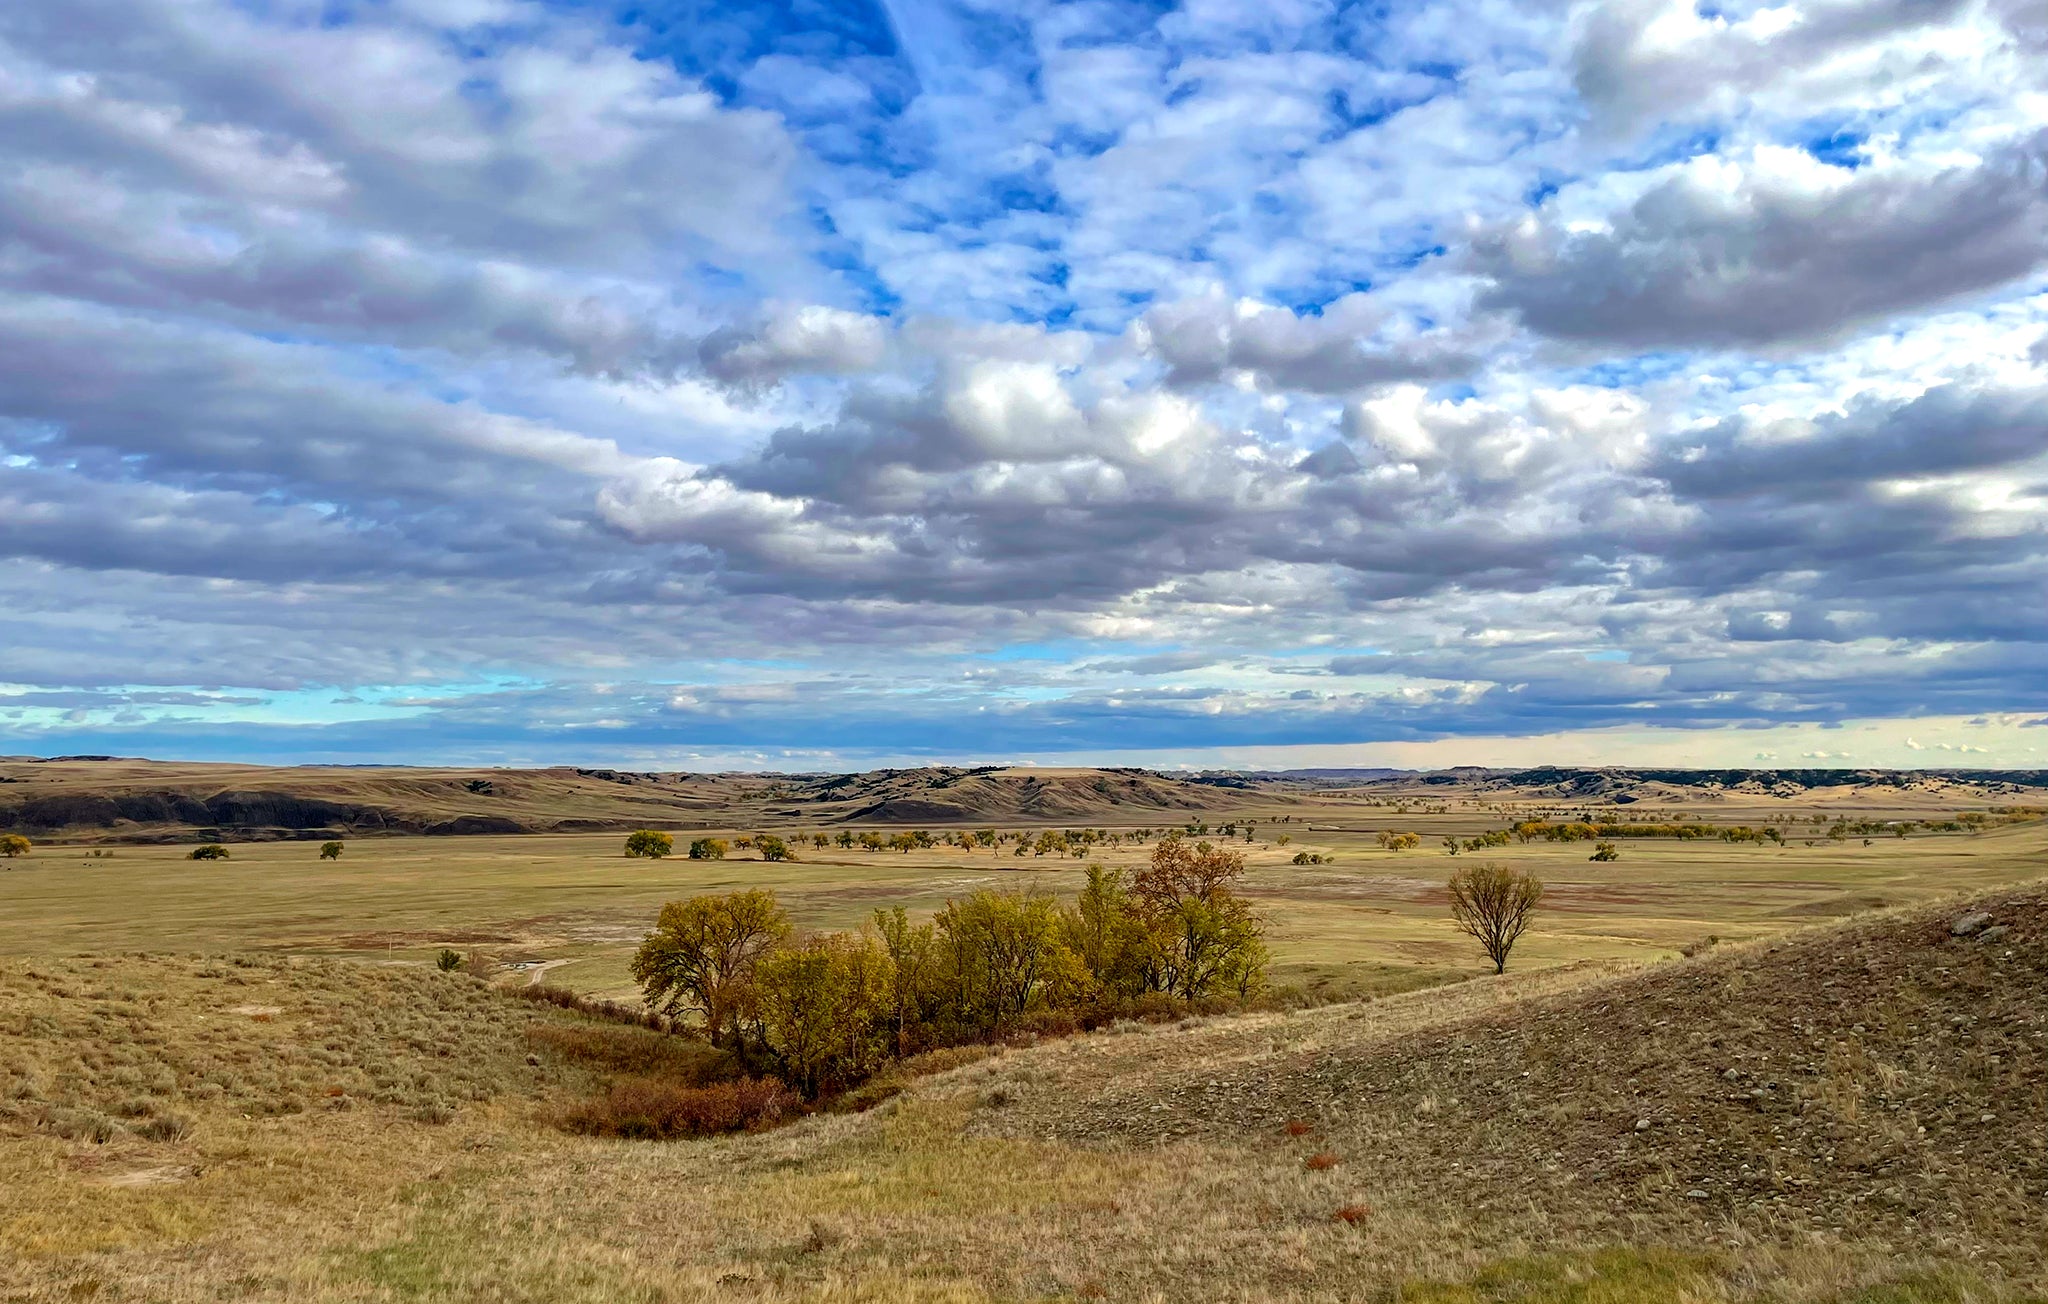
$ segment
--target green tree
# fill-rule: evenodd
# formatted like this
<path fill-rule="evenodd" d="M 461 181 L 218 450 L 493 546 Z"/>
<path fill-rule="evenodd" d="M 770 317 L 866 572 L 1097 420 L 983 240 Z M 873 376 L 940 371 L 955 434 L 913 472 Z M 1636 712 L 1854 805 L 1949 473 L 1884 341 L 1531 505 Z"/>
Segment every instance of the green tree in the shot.
<path fill-rule="evenodd" d="M 832 933 L 807 939 L 802 944 L 772 952 L 759 960 L 754 975 L 754 996 L 764 1042 L 778 1062 L 784 1080 L 813 1098 L 825 1087 L 855 1082 L 871 1073 L 889 1054 L 888 1018 L 893 987 L 891 955 L 872 936 Z"/>
<path fill-rule="evenodd" d="M 214 843 L 197 846 L 189 853 L 187 858 L 194 861 L 202 861 L 223 860 L 231 858 L 227 848 L 223 844 Z"/>
<path fill-rule="evenodd" d="M 1001 1030 L 1034 1006 L 1080 985 L 1086 973 L 1061 941 L 1059 908 L 1052 897 L 1040 893 L 1013 894 L 982 890 L 961 901 L 949 901 L 934 919 L 943 955 L 950 966 L 949 978 L 957 1013 L 968 1025 L 985 1030 Z"/>
<path fill-rule="evenodd" d="M 631 970 L 648 1006 L 672 1017 L 692 1012 L 700 1016 L 714 1045 L 739 1048 L 742 1041 L 742 1017 L 748 1012 L 755 966 L 760 959 L 790 934 L 790 922 L 771 892 L 750 890 L 726 895 L 708 895 L 670 902 L 662 908 L 654 930 L 647 936 L 633 958 Z"/>
<path fill-rule="evenodd" d="M 687 858 L 694 860 L 721 860 L 725 858 L 730 848 L 725 840 L 713 837 L 704 837 L 691 840 L 687 850 Z"/>
<path fill-rule="evenodd" d="M 1620 851 L 1616 843 L 1609 841 L 1601 841 L 1596 843 L 1596 849 L 1588 860 L 1598 862 L 1611 862 L 1620 860 Z"/>
<path fill-rule="evenodd" d="M 17 834 L 8 834 L 0 837 L 0 856 L 11 859 L 27 855 L 31 852 L 33 844 L 27 837 Z"/>
<path fill-rule="evenodd" d="M 461 967 L 463 963 L 463 957 L 456 950 L 444 948 L 439 951 L 436 960 L 436 967 L 443 972 L 451 972 Z"/>
<path fill-rule="evenodd" d="M 1085 967 L 1099 995 L 1134 996 L 1146 990 L 1146 933 L 1134 910 L 1124 871 L 1096 864 L 1088 866 L 1086 883 L 1073 906 L 1063 916 L 1063 939 Z"/>
<path fill-rule="evenodd" d="M 930 991 L 938 957 L 935 926 L 930 923 L 912 925 L 903 906 L 873 912 L 875 928 L 891 960 L 891 1011 L 897 1054 L 908 1054 L 915 1041 L 915 1029 L 925 1021 Z"/>
<path fill-rule="evenodd" d="M 343 853 L 344 843 L 338 840 L 330 840 L 322 844 L 319 853 L 320 858 L 324 860 L 338 860 Z"/>
<path fill-rule="evenodd" d="M 1459 929 L 1478 940 L 1499 973 L 1503 972 L 1512 948 L 1528 927 L 1542 895 L 1542 884 L 1534 876 L 1490 862 L 1457 870 L 1448 881 L 1453 915 Z"/>
<path fill-rule="evenodd" d="M 668 833 L 642 828 L 631 833 L 626 840 L 624 853 L 627 857 L 644 858 L 664 858 L 673 852 L 673 839 Z"/>
<path fill-rule="evenodd" d="M 798 859 L 793 850 L 783 838 L 773 835 L 761 835 L 755 840 L 763 860 L 772 862 L 791 861 Z"/>

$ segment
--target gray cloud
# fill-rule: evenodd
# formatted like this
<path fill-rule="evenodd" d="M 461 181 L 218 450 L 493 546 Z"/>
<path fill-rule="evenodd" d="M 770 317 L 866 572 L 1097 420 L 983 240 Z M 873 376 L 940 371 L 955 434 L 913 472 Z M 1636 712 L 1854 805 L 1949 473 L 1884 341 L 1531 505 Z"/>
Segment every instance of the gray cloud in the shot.
<path fill-rule="evenodd" d="M 1853 326 L 2006 284 L 2048 260 L 2048 135 L 2037 134 L 1994 149 L 1979 163 L 1932 171 L 1903 165 L 1867 167 L 1851 173 L 1812 164 L 1734 165 L 1711 161 L 1688 166 L 1656 185 L 1600 231 L 1570 232 L 1553 212 L 1482 234 L 1474 246 L 1475 266 L 1495 281 L 1481 303 L 1518 312 L 1529 327 L 1560 338 L 1641 348 L 1669 345 L 1754 346 L 1834 335 Z"/>

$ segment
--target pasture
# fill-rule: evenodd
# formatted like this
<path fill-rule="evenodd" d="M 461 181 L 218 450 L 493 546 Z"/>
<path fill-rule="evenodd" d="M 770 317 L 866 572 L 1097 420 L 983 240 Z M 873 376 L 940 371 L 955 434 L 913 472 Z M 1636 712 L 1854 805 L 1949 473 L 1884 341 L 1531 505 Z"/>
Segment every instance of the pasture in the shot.
<path fill-rule="evenodd" d="M 41 846 L 0 873 L 0 954 L 257 951 L 425 963 L 444 946 L 476 954 L 514 976 L 545 967 L 547 981 L 599 995 L 630 995 L 625 961 L 666 899 L 752 886 L 774 889 L 802 928 L 857 928 L 877 907 L 903 905 L 918 915 L 981 887 L 1073 894 L 1089 862 L 1136 867 L 1149 853 L 1150 843 L 1092 847 L 1083 858 L 944 846 L 907 852 L 801 847 L 799 861 L 767 864 L 742 849 L 723 861 L 627 859 L 619 833 L 354 838 L 339 861 L 322 861 L 313 842 L 234 843 L 228 861 L 190 862 L 185 846 Z M 1530 813 L 1471 800 L 1371 806 L 1340 798 L 1209 817 L 1253 822 L 1255 840 L 1226 839 L 1248 858 L 1245 892 L 1268 918 L 1276 979 L 1327 998 L 1398 990 L 1482 972 L 1484 961 L 1448 921 L 1442 884 L 1458 863 L 1484 858 L 1535 871 L 1548 885 L 1543 912 L 1514 960 L 1518 967 L 1663 959 L 1710 936 L 1734 941 L 1880 906 L 2012 883 L 2048 873 L 2048 824 L 2036 821 L 1976 832 L 1829 840 L 1809 803 L 1774 802 L 1713 811 L 1704 818 L 1719 826 L 1777 821 L 1793 831 L 1784 844 L 1628 839 L 1617 862 L 1589 862 L 1590 844 L 1535 841 L 1450 857 L 1439 846 L 1443 836 L 1469 837 Z M 1833 803 L 1824 819 L 1927 818 L 1926 808 Z M 722 830 L 728 839 L 759 831 L 808 836 L 815 827 L 785 822 Z M 1422 845 L 1397 853 L 1376 845 L 1380 830 L 1415 831 Z M 1291 863 L 1301 852 L 1326 857 L 1324 865 Z"/>

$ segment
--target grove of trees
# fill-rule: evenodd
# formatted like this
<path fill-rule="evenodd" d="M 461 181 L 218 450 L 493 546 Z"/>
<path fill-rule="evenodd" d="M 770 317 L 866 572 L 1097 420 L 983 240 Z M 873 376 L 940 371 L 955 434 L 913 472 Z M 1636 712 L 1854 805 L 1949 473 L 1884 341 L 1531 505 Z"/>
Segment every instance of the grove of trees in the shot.
<path fill-rule="evenodd" d="M 650 1010 L 700 1023 L 712 1041 L 750 1065 L 763 1064 L 794 1089 L 809 1097 L 853 1087 L 895 1057 L 1032 1030 L 1061 1031 L 1125 1016 L 1257 993 L 1269 959 L 1260 918 L 1234 890 L 1245 865 L 1239 853 L 1171 833 L 1156 846 L 1149 865 L 1133 874 L 1092 865 L 1077 899 L 1067 903 L 1047 893 L 982 890 L 949 902 L 928 922 L 913 922 L 903 907 L 879 910 L 861 930 L 799 935 L 771 892 L 755 890 L 669 902 L 633 959 L 632 970 Z"/>

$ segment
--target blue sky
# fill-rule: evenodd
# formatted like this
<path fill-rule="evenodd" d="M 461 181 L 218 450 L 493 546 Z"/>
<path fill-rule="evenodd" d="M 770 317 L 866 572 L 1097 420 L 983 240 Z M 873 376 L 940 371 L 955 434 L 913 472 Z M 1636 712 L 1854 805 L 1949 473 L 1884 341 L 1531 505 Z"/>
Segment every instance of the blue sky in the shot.
<path fill-rule="evenodd" d="M 580 4 L 493 0 L 14 0 L 0 26 L 0 753 L 820 769 L 941 759 L 1220 765 L 1592 762 L 2048 765 L 2048 268 L 2048 24 L 2029 0 L 1821 0 L 1795 5 L 1186 3 Z"/>

